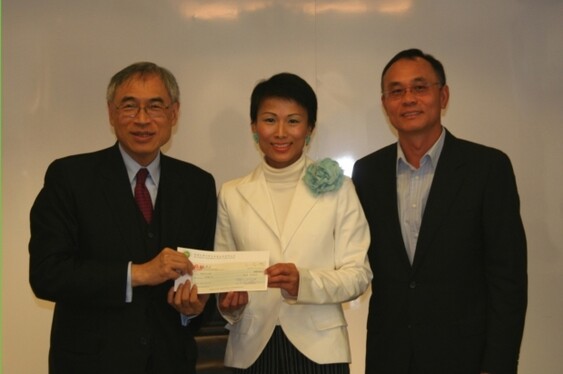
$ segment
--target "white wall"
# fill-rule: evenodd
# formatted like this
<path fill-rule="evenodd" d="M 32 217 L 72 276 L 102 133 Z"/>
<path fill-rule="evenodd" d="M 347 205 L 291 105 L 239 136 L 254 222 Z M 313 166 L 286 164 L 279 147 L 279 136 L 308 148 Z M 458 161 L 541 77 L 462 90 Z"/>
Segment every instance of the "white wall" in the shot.
<path fill-rule="evenodd" d="M 6 374 L 47 374 L 48 341 L 53 304 L 35 299 L 28 284 L 28 213 L 49 162 L 61 156 L 95 150 L 113 144 L 114 137 L 108 124 L 104 97 L 107 80 L 122 67 L 140 60 L 150 60 L 169 68 L 178 78 L 182 93 L 182 114 L 175 136 L 166 151 L 170 155 L 193 162 L 215 174 L 218 186 L 226 180 L 247 173 L 259 160 L 249 132 L 249 95 L 256 82 L 282 70 L 297 73 L 313 84 L 319 99 L 319 121 L 310 156 L 356 159 L 395 140 L 379 104 L 379 75 L 384 65 L 397 51 L 415 46 L 433 54 L 445 64 L 452 98 L 443 122 L 455 135 L 502 149 L 511 156 L 517 176 L 529 246 L 530 303 L 521 357 L 521 373 L 563 373 L 561 349 L 563 342 L 563 172 L 563 2 L 559 0 L 231 0 L 108 0 L 86 1 L 56 0 L 3 0 L 3 127 L 2 146 L 3 188 L 2 289 L 3 369 Z M 347 308 L 353 343 L 353 374 L 363 373 L 364 335 L 367 295 Z"/>

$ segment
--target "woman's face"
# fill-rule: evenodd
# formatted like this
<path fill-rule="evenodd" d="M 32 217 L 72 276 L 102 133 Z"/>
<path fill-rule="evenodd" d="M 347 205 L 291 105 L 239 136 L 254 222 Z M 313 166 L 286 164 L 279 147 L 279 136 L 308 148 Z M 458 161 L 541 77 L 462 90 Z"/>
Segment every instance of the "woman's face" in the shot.
<path fill-rule="evenodd" d="M 292 100 L 281 98 L 272 97 L 264 100 L 259 107 L 255 123 L 252 123 L 252 131 L 258 135 L 258 143 L 261 150 L 264 153 L 266 162 L 271 166 L 275 168 L 283 168 L 292 164 L 300 158 L 306 143 L 306 139 L 312 132 L 308 122 L 308 115 L 307 111 L 304 107 Z"/>

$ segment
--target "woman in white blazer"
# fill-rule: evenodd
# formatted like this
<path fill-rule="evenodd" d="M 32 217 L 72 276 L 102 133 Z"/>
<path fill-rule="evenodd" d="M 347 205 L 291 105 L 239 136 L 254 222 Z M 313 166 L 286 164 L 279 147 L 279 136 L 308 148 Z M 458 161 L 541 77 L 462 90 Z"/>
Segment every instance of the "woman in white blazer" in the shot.
<path fill-rule="evenodd" d="M 303 154 L 316 124 L 317 102 L 314 91 L 304 80 L 294 74 L 282 73 L 261 82 L 254 88 L 251 98 L 251 128 L 253 136 L 263 155 L 263 160 L 251 174 L 224 184 L 219 193 L 218 221 L 215 242 L 215 251 L 269 251 L 270 266 L 266 271 L 268 278 L 268 290 L 261 292 L 231 292 L 219 295 L 219 309 L 228 322 L 229 336 L 225 359 L 226 366 L 235 368 L 235 373 L 265 374 L 310 373 L 340 374 L 349 372 L 351 357 L 346 323 L 341 303 L 357 298 L 369 285 L 372 275 L 366 255 L 370 240 L 369 229 L 351 180 L 344 176 L 337 162 L 327 159 L 314 163 Z"/>

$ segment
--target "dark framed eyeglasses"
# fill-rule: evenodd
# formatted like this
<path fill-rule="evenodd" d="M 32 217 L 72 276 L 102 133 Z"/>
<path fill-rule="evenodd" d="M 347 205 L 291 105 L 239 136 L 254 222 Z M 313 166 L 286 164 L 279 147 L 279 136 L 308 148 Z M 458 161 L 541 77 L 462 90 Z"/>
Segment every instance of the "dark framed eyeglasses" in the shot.
<path fill-rule="evenodd" d="M 114 105 L 120 115 L 127 118 L 135 118 L 139 114 L 141 109 L 143 109 L 149 118 L 155 119 L 162 118 L 166 116 L 166 112 L 172 104 L 166 105 L 159 101 L 155 101 L 143 106 L 136 102 L 126 102 L 120 105 Z"/>
<path fill-rule="evenodd" d="M 383 96 L 388 99 L 399 99 L 403 97 L 408 91 L 414 95 L 418 97 L 426 95 L 429 93 L 431 87 L 437 85 L 441 85 L 440 81 L 433 83 L 419 83 L 411 86 L 405 87 L 398 87 L 382 92 Z"/>

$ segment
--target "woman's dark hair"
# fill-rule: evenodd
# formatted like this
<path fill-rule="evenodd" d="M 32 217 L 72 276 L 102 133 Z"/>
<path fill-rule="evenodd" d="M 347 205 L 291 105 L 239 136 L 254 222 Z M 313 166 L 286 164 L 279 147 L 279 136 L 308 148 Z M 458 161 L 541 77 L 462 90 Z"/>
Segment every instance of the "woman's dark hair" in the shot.
<path fill-rule="evenodd" d="M 317 116 L 317 99 L 313 90 L 309 84 L 299 76 L 289 73 L 279 73 L 266 80 L 260 81 L 255 87 L 251 95 L 251 102 L 250 111 L 251 123 L 256 123 L 259 108 L 263 101 L 270 98 L 279 98 L 294 101 L 307 110 L 308 124 L 311 129 L 315 128 Z"/>

